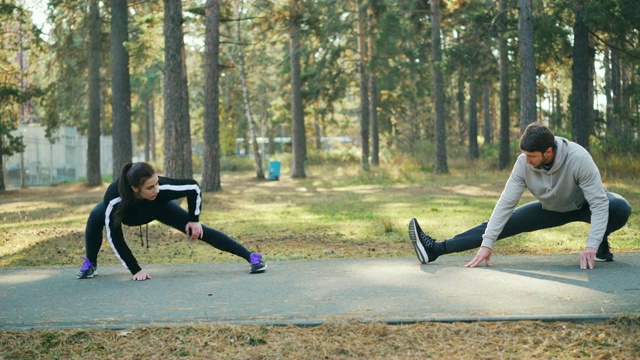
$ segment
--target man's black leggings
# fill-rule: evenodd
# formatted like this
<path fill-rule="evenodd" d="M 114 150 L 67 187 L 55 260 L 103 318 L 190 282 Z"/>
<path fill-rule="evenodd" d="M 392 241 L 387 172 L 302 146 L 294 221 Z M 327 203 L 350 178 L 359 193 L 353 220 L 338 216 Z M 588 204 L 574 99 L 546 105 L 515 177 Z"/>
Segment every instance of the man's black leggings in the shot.
<path fill-rule="evenodd" d="M 581 222 L 590 223 L 591 217 L 589 206 L 583 206 L 581 209 L 569 212 L 557 212 L 543 209 L 540 202 L 534 201 L 523 205 L 515 209 L 497 240 L 523 233 L 560 226 L 572 222 Z M 631 206 L 625 199 L 614 193 L 606 192 L 609 202 L 609 215 L 608 224 L 602 242 L 608 241 L 609 234 L 623 227 L 631 214 Z M 489 222 L 485 222 L 477 226 L 459 234 L 445 241 L 445 253 L 453 253 L 481 247 L 482 237 Z"/>
<path fill-rule="evenodd" d="M 105 216 L 106 206 L 102 200 L 91 212 L 87 222 L 85 231 L 86 257 L 95 265 L 97 265 L 97 257 L 103 241 L 102 235 L 105 224 Z M 144 223 L 147 223 L 155 219 L 184 233 L 186 226 L 189 221 L 189 217 L 188 212 L 172 200 L 162 206 L 153 207 L 153 214 L 145 214 L 150 219 Z M 202 225 L 203 233 L 201 240 L 220 250 L 234 254 L 249 261 L 251 252 L 231 237 L 217 230 Z"/>

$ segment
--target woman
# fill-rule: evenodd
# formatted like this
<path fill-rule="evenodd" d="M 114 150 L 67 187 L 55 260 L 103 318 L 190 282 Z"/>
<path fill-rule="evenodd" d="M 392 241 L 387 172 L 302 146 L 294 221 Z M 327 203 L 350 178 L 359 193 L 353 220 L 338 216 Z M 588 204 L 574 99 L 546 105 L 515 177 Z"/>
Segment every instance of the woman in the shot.
<path fill-rule="evenodd" d="M 90 213 L 85 230 L 86 255 L 83 265 L 77 273 L 79 279 L 91 278 L 96 275 L 98 253 L 102 244 L 102 231 L 105 227 L 107 239 L 116 256 L 133 275 L 133 280 L 140 281 L 151 279 L 151 275 L 141 268 L 124 240 L 122 225 L 139 226 L 157 220 L 187 234 L 193 239 L 200 239 L 220 250 L 234 254 L 247 260 L 251 265 L 250 274 L 264 272 L 267 267 L 260 254 L 252 253 L 236 241 L 224 233 L 200 224 L 199 219 L 202 204 L 201 190 L 197 182 L 191 179 L 175 179 L 158 176 L 153 167 L 145 162 L 124 164 L 119 180 L 110 184 L 103 199 Z M 188 212 L 172 200 L 187 197 Z"/>

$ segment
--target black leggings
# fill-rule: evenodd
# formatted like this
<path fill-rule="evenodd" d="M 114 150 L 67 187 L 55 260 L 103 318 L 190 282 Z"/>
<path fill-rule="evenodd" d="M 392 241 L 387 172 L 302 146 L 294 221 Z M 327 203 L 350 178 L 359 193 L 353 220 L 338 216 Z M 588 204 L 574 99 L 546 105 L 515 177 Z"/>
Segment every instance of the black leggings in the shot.
<path fill-rule="evenodd" d="M 106 206 L 102 200 L 90 213 L 86 226 L 85 233 L 86 257 L 95 265 L 97 265 L 97 257 L 103 241 L 102 236 L 105 223 L 105 216 Z M 250 261 L 251 252 L 231 237 L 215 229 L 202 225 L 203 233 L 201 240 L 220 250 L 236 255 Z M 186 226 L 189 221 L 189 213 L 172 200 L 164 205 L 154 207 L 151 219 L 155 219 L 184 233 Z"/>
<path fill-rule="evenodd" d="M 497 240 L 516 235 L 520 233 L 561 226 L 571 222 L 583 222 L 590 223 L 591 213 L 589 207 L 584 205 L 581 209 L 569 212 L 556 212 L 543 209 L 540 202 L 534 201 L 516 208 L 503 229 Z M 608 241 L 608 235 L 625 225 L 631 213 L 631 207 L 625 199 L 614 193 L 606 192 L 609 202 L 609 217 L 607 227 L 603 239 L 603 243 Z M 483 240 L 482 237 L 486 229 L 488 221 L 476 226 L 445 241 L 446 253 L 452 253 L 464 251 L 480 247 Z"/>

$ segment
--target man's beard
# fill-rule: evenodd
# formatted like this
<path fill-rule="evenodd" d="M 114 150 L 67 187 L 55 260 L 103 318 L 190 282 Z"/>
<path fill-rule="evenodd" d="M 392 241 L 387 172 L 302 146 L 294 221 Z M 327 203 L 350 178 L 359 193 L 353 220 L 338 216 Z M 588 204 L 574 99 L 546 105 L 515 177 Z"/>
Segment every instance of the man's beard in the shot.
<path fill-rule="evenodd" d="M 548 159 L 549 158 L 544 155 L 543 154 L 543 158 L 539 166 L 535 167 L 538 169 L 544 169 L 544 167 Z"/>

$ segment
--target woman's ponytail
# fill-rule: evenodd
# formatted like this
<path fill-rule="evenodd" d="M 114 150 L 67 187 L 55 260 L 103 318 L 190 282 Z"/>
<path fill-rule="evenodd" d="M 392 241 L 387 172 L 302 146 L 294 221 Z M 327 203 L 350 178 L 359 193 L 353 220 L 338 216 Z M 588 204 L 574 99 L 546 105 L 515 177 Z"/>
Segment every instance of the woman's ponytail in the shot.
<path fill-rule="evenodd" d="M 121 169 L 120 175 L 118 181 L 118 190 L 121 197 L 125 197 L 126 195 L 125 194 L 129 193 L 132 191 L 130 182 L 127 175 L 128 175 L 129 170 L 132 168 L 133 164 L 131 163 L 126 163 Z"/>

